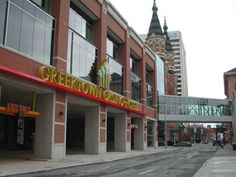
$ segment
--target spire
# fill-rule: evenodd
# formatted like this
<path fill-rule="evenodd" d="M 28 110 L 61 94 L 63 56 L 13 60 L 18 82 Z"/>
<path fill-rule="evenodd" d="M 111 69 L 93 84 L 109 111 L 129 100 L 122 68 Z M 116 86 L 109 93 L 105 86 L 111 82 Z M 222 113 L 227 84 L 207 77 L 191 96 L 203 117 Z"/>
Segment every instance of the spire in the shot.
<path fill-rule="evenodd" d="M 173 52 L 172 46 L 169 38 L 168 31 L 167 33 L 168 27 L 166 22 L 166 18 L 164 16 L 164 27 L 163 25 L 164 32 L 165 38 L 166 36 L 165 47 L 166 51 Z"/>
<path fill-rule="evenodd" d="M 164 17 L 164 26 L 163 27 L 164 31 L 164 35 L 169 34 L 167 33 L 168 27 L 166 23 L 166 17 Z"/>
<path fill-rule="evenodd" d="M 152 19 L 150 25 L 148 35 L 149 36 L 153 34 L 158 35 L 163 35 L 162 29 L 161 27 L 157 13 L 158 9 L 156 5 L 156 1 L 154 0 L 152 9 L 153 11 Z"/>

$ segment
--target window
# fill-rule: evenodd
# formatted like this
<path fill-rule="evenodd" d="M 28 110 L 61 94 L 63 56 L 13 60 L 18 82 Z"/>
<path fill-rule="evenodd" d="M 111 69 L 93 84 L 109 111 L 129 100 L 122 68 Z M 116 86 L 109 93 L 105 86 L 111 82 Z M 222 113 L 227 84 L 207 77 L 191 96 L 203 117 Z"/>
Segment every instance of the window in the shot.
<path fill-rule="evenodd" d="M 5 38 L 5 44 L 9 47 L 29 56 L 45 64 L 51 64 L 51 55 L 53 32 L 53 23 L 54 19 L 52 17 L 30 2 L 26 0 L 16 1 L 18 0 L 13 0 L 8 2 L 9 8 L 9 13 L 8 11 L 9 16 L 7 18 L 7 22 L 8 26 L 5 28 L 7 29 Z"/>
<path fill-rule="evenodd" d="M 50 1 L 52 0 L 30 0 L 38 6 L 47 11 L 50 11 Z"/>
<path fill-rule="evenodd" d="M 152 107 L 153 105 L 153 96 L 154 96 L 153 94 L 154 92 L 152 84 L 152 77 L 153 79 L 152 75 L 153 73 L 151 69 L 149 69 L 148 65 L 146 68 L 146 95 L 147 93 L 146 97 L 147 95 L 146 101 L 147 99 L 147 106 Z"/>
<path fill-rule="evenodd" d="M 68 37 L 68 49 L 67 72 L 73 75 L 84 79 L 92 82 L 96 83 L 97 63 L 97 58 L 96 47 L 92 44 L 89 42 L 92 41 L 92 24 L 88 24 L 88 22 L 79 14 L 74 10 L 70 7 L 69 24 L 69 28 L 70 26 Z"/>
<path fill-rule="evenodd" d="M 150 107 L 154 106 L 153 105 L 153 87 L 151 85 L 147 84 L 146 85 L 146 92 L 147 96 L 146 101 L 147 102 L 146 105 Z"/>
<path fill-rule="evenodd" d="M 133 56 L 131 56 L 130 59 L 130 68 L 131 72 L 137 75 L 138 75 L 138 59 L 137 59 Z"/>
<path fill-rule="evenodd" d="M 115 41 L 110 38 L 107 38 L 107 54 L 115 60 L 119 62 L 119 49 L 118 45 Z"/>
<path fill-rule="evenodd" d="M 0 24 L 3 24 L 1 25 L 0 26 L 0 44 L 3 44 L 4 36 L 5 23 L 6 13 L 6 8 L 7 0 L 1 0 L 0 3 Z"/>
<path fill-rule="evenodd" d="M 130 59 L 130 63 L 131 77 L 131 87 L 132 99 L 137 101 L 140 102 L 141 100 L 141 80 L 139 76 L 138 75 L 138 59 L 137 59 L 133 56 L 131 55 Z"/>
<path fill-rule="evenodd" d="M 111 76 L 110 87 L 111 90 L 122 95 L 123 93 L 123 67 L 119 62 L 119 46 L 118 42 L 115 41 L 112 37 L 108 36 L 107 39 L 107 50 L 106 48 L 107 53 L 107 57 L 108 59 Z"/>
<path fill-rule="evenodd" d="M 87 41 L 92 42 L 92 24 L 91 24 L 83 17 L 78 13 L 74 9 L 70 8 L 69 21 L 69 25 L 72 30 L 73 28 L 73 31 L 77 33 L 86 39 Z"/>
<path fill-rule="evenodd" d="M 182 67 L 178 66 L 175 66 L 175 69 L 180 69 Z"/>
<path fill-rule="evenodd" d="M 162 59 L 157 55 L 156 54 L 157 62 L 157 73 L 156 71 L 157 77 L 156 76 L 157 80 L 157 84 L 158 82 L 157 87 L 158 92 L 160 95 L 164 95 L 165 86 L 163 85 L 165 85 L 164 82 L 164 63 Z"/>
<path fill-rule="evenodd" d="M 117 61 L 112 58 L 108 56 L 107 55 L 109 66 L 111 76 L 110 85 L 110 90 L 111 90 L 122 95 L 123 93 L 123 66 L 117 62 Z"/>

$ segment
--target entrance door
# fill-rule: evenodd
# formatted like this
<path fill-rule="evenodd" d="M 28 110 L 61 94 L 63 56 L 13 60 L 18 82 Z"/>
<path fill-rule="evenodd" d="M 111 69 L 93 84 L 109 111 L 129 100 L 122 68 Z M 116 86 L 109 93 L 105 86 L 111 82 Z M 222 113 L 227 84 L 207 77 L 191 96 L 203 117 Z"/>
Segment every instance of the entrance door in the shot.
<path fill-rule="evenodd" d="M 80 117 L 74 116 L 68 116 L 67 125 L 67 143 L 66 141 L 67 151 L 69 153 L 73 153 L 84 152 L 85 136 L 85 116 Z"/>
<path fill-rule="evenodd" d="M 115 124 L 115 118 L 113 117 L 107 117 L 107 151 L 114 151 L 114 142 L 115 136 L 114 134 L 115 126 L 114 122 Z"/>
<path fill-rule="evenodd" d="M 147 146 L 149 147 L 153 147 L 154 145 L 154 121 L 148 120 L 147 121 Z"/>
<path fill-rule="evenodd" d="M 23 118 L 21 119 L 21 123 L 25 125 L 23 127 L 19 127 L 18 125 L 19 119 L 15 116 L 0 115 L 0 150 L 32 150 L 33 148 L 34 140 L 33 142 L 34 137 L 35 127 L 35 119 L 31 118 Z"/>

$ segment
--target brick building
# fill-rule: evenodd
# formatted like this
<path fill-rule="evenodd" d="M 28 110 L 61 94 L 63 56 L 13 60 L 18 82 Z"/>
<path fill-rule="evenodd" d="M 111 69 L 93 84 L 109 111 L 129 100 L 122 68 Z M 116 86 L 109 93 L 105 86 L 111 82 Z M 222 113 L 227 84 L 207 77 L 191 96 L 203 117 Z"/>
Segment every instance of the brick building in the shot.
<path fill-rule="evenodd" d="M 235 100 L 236 88 L 236 68 L 233 69 L 228 71 L 224 73 L 224 91 L 227 98 L 228 99 L 232 99 L 233 101 L 233 111 L 234 109 L 233 116 L 233 126 L 232 124 L 228 124 L 227 127 L 227 132 L 225 136 L 226 141 L 228 142 L 232 142 L 232 136 L 233 132 L 232 127 L 234 130 L 234 135 L 236 132 L 236 119 L 235 121 L 236 115 L 236 104 Z M 236 136 L 234 136 L 234 141 L 236 141 Z"/>
<path fill-rule="evenodd" d="M 0 94 L 0 150 L 13 150 L 24 149 L 33 150 L 35 156 L 43 158 L 63 158 L 70 152 L 94 154 L 100 154 L 110 151 L 129 151 L 133 149 L 145 150 L 147 146 L 155 147 L 157 139 L 157 106 L 155 53 L 147 46 L 142 41 L 134 30 L 130 28 L 125 20 L 109 1 L 93 0 L 10 0 L 0 0 L 0 7 L 0 33 Z"/>

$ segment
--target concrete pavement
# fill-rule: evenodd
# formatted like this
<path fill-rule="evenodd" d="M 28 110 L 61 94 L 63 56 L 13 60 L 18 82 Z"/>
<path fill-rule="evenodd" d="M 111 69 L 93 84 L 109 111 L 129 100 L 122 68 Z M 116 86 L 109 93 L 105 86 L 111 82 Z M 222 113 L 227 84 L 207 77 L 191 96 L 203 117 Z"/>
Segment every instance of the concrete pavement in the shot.
<path fill-rule="evenodd" d="M 221 148 L 216 152 L 215 157 L 214 157 L 205 162 L 203 165 L 199 170 L 193 177 L 236 177 L 236 151 L 233 150 L 231 145 L 229 145 L 227 144 L 222 150 Z"/>
<path fill-rule="evenodd" d="M 40 159 L 36 159 L 32 158 L 32 154 L 25 153 L 23 156 L 18 153 L 13 155 L 12 152 L 8 152 L 9 154 L 5 153 L 0 155 L 0 176 L 4 176 L 31 172 L 44 171 L 61 168 L 68 167 L 98 163 L 107 162 L 122 159 L 143 155 L 154 153 L 159 153 L 165 151 L 170 151 L 176 149 L 172 147 L 168 147 L 166 150 L 164 147 L 160 147 L 156 149 L 152 148 L 149 148 L 145 151 L 116 152 L 110 152 L 100 155 L 90 155 L 84 154 L 72 155 L 68 155 L 63 159 L 54 160 Z M 236 151 L 233 150 L 231 145 L 226 145 L 223 149 L 219 148 L 214 157 L 205 162 L 203 165 L 193 177 L 236 177 Z"/>
<path fill-rule="evenodd" d="M 0 176 L 4 176 L 33 172 L 42 171 L 46 171 L 50 170 L 81 165 L 85 165 L 90 164 L 106 162 L 122 159 L 143 155 L 154 153 L 159 153 L 165 151 L 170 151 L 175 149 L 172 147 L 168 147 L 166 150 L 165 147 L 159 147 L 157 148 L 149 148 L 145 151 L 141 151 L 119 152 L 108 152 L 104 154 L 100 155 L 92 155 L 82 154 L 74 155 L 76 154 L 71 155 L 67 155 L 65 158 L 61 159 L 54 160 L 42 159 L 36 159 L 32 157 L 32 154 L 28 154 L 26 153 L 23 155 L 18 153 L 14 154 L 11 154 L 14 152 L 1 153 L 0 156 Z"/>

